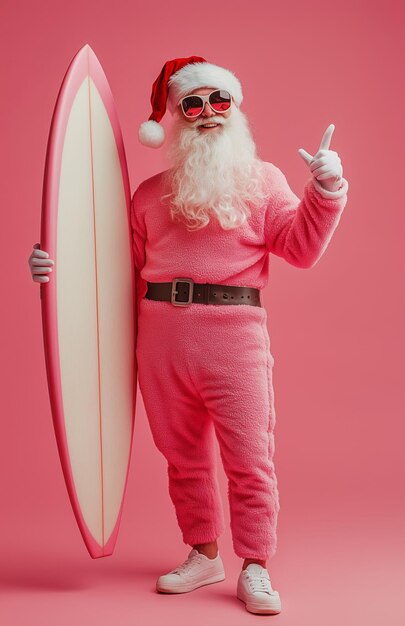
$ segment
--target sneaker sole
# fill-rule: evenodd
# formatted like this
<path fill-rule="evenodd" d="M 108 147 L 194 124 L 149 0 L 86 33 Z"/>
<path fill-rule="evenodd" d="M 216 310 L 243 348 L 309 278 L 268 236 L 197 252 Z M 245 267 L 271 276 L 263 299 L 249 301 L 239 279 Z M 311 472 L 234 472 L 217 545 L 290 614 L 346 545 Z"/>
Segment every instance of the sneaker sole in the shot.
<path fill-rule="evenodd" d="M 243 602 L 246 606 L 246 610 L 252 613 L 263 614 L 277 614 L 281 612 L 281 602 L 279 596 L 276 596 L 272 602 L 272 606 L 266 605 L 254 604 L 245 599 L 238 589 L 237 594 L 237 598 Z"/>
<path fill-rule="evenodd" d="M 161 593 L 186 593 L 194 590 L 202 586 L 211 584 L 225 580 L 225 573 L 220 573 L 203 580 L 194 583 L 182 584 L 178 586 L 173 585 L 169 585 L 165 586 L 161 584 L 156 583 L 156 590 Z"/>

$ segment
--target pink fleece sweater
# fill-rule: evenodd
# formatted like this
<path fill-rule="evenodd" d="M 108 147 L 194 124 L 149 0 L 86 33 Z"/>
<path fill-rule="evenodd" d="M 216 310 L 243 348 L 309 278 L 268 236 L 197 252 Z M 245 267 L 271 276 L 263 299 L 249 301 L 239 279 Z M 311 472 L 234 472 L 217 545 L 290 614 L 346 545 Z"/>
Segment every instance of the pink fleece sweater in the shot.
<path fill-rule="evenodd" d="M 267 285 L 269 276 L 269 253 L 273 253 L 298 268 L 309 268 L 316 264 L 328 245 L 347 201 L 348 181 L 343 178 L 341 187 L 335 192 L 326 191 L 313 176 L 306 182 L 302 201 L 294 194 L 281 170 L 271 163 L 264 162 L 266 181 L 271 194 L 270 199 L 259 209 L 252 210 L 251 216 L 242 226 L 231 230 L 223 230 L 215 216 L 206 227 L 195 231 L 189 231 L 184 223 L 171 221 L 168 207 L 160 202 L 159 198 L 164 193 L 162 171 L 139 184 L 133 196 L 131 206 L 131 217 L 138 303 L 147 291 L 146 281 L 155 282 L 169 282 L 175 277 L 189 277 L 200 284 L 205 282 L 254 287 L 262 289 Z"/>

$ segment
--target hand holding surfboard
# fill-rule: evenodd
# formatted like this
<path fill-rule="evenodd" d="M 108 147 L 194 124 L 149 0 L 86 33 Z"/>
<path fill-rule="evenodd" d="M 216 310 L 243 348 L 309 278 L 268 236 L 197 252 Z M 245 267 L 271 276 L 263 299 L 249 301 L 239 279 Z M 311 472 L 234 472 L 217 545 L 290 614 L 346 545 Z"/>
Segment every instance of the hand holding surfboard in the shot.
<path fill-rule="evenodd" d="M 49 278 L 45 274 L 52 272 L 52 267 L 55 261 L 49 258 L 49 254 L 45 251 L 40 249 L 40 243 L 33 244 L 33 251 L 30 256 L 28 260 L 29 265 L 31 270 L 32 277 L 35 282 L 49 282 Z"/>

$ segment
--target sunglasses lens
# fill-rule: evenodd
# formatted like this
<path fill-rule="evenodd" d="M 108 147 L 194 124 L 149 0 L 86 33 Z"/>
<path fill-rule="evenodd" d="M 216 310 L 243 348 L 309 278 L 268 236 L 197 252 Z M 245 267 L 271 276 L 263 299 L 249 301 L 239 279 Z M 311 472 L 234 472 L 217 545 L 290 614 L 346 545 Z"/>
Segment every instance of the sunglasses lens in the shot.
<path fill-rule="evenodd" d="M 197 95 L 192 95 L 194 96 L 189 96 L 183 99 L 182 104 L 183 111 L 186 117 L 193 117 L 198 115 L 202 112 L 203 108 L 203 100 Z"/>
<path fill-rule="evenodd" d="M 222 90 L 217 90 L 210 95 L 210 103 L 213 109 L 218 113 L 222 113 L 230 108 L 231 104 L 231 96 L 228 91 Z"/>

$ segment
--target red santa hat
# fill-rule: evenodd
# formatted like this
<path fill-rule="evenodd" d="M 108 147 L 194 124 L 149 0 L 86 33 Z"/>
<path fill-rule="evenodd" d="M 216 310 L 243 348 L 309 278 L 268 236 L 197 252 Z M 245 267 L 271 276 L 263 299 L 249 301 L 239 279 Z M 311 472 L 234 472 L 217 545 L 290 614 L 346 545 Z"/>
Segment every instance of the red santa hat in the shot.
<path fill-rule="evenodd" d="M 139 141 L 145 146 L 157 148 L 164 144 L 165 134 L 163 126 L 159 123 L 166 111 L 166 107 L 173 114 L 180 99 L 196 89 L 203 87 L 213 87 L 226 90 L 231 94 L 235 103 L 239 108 L 243 98 L 241 84 L 235 75 L 229 70 L 207 62 L 203 57 L 192 56 L 187 58 L 177 58 L 165 63 L 159 75 L 153 84 L 151 97 L 152 111 L 148 121 L 141 123 L 138 132 Z"/>

